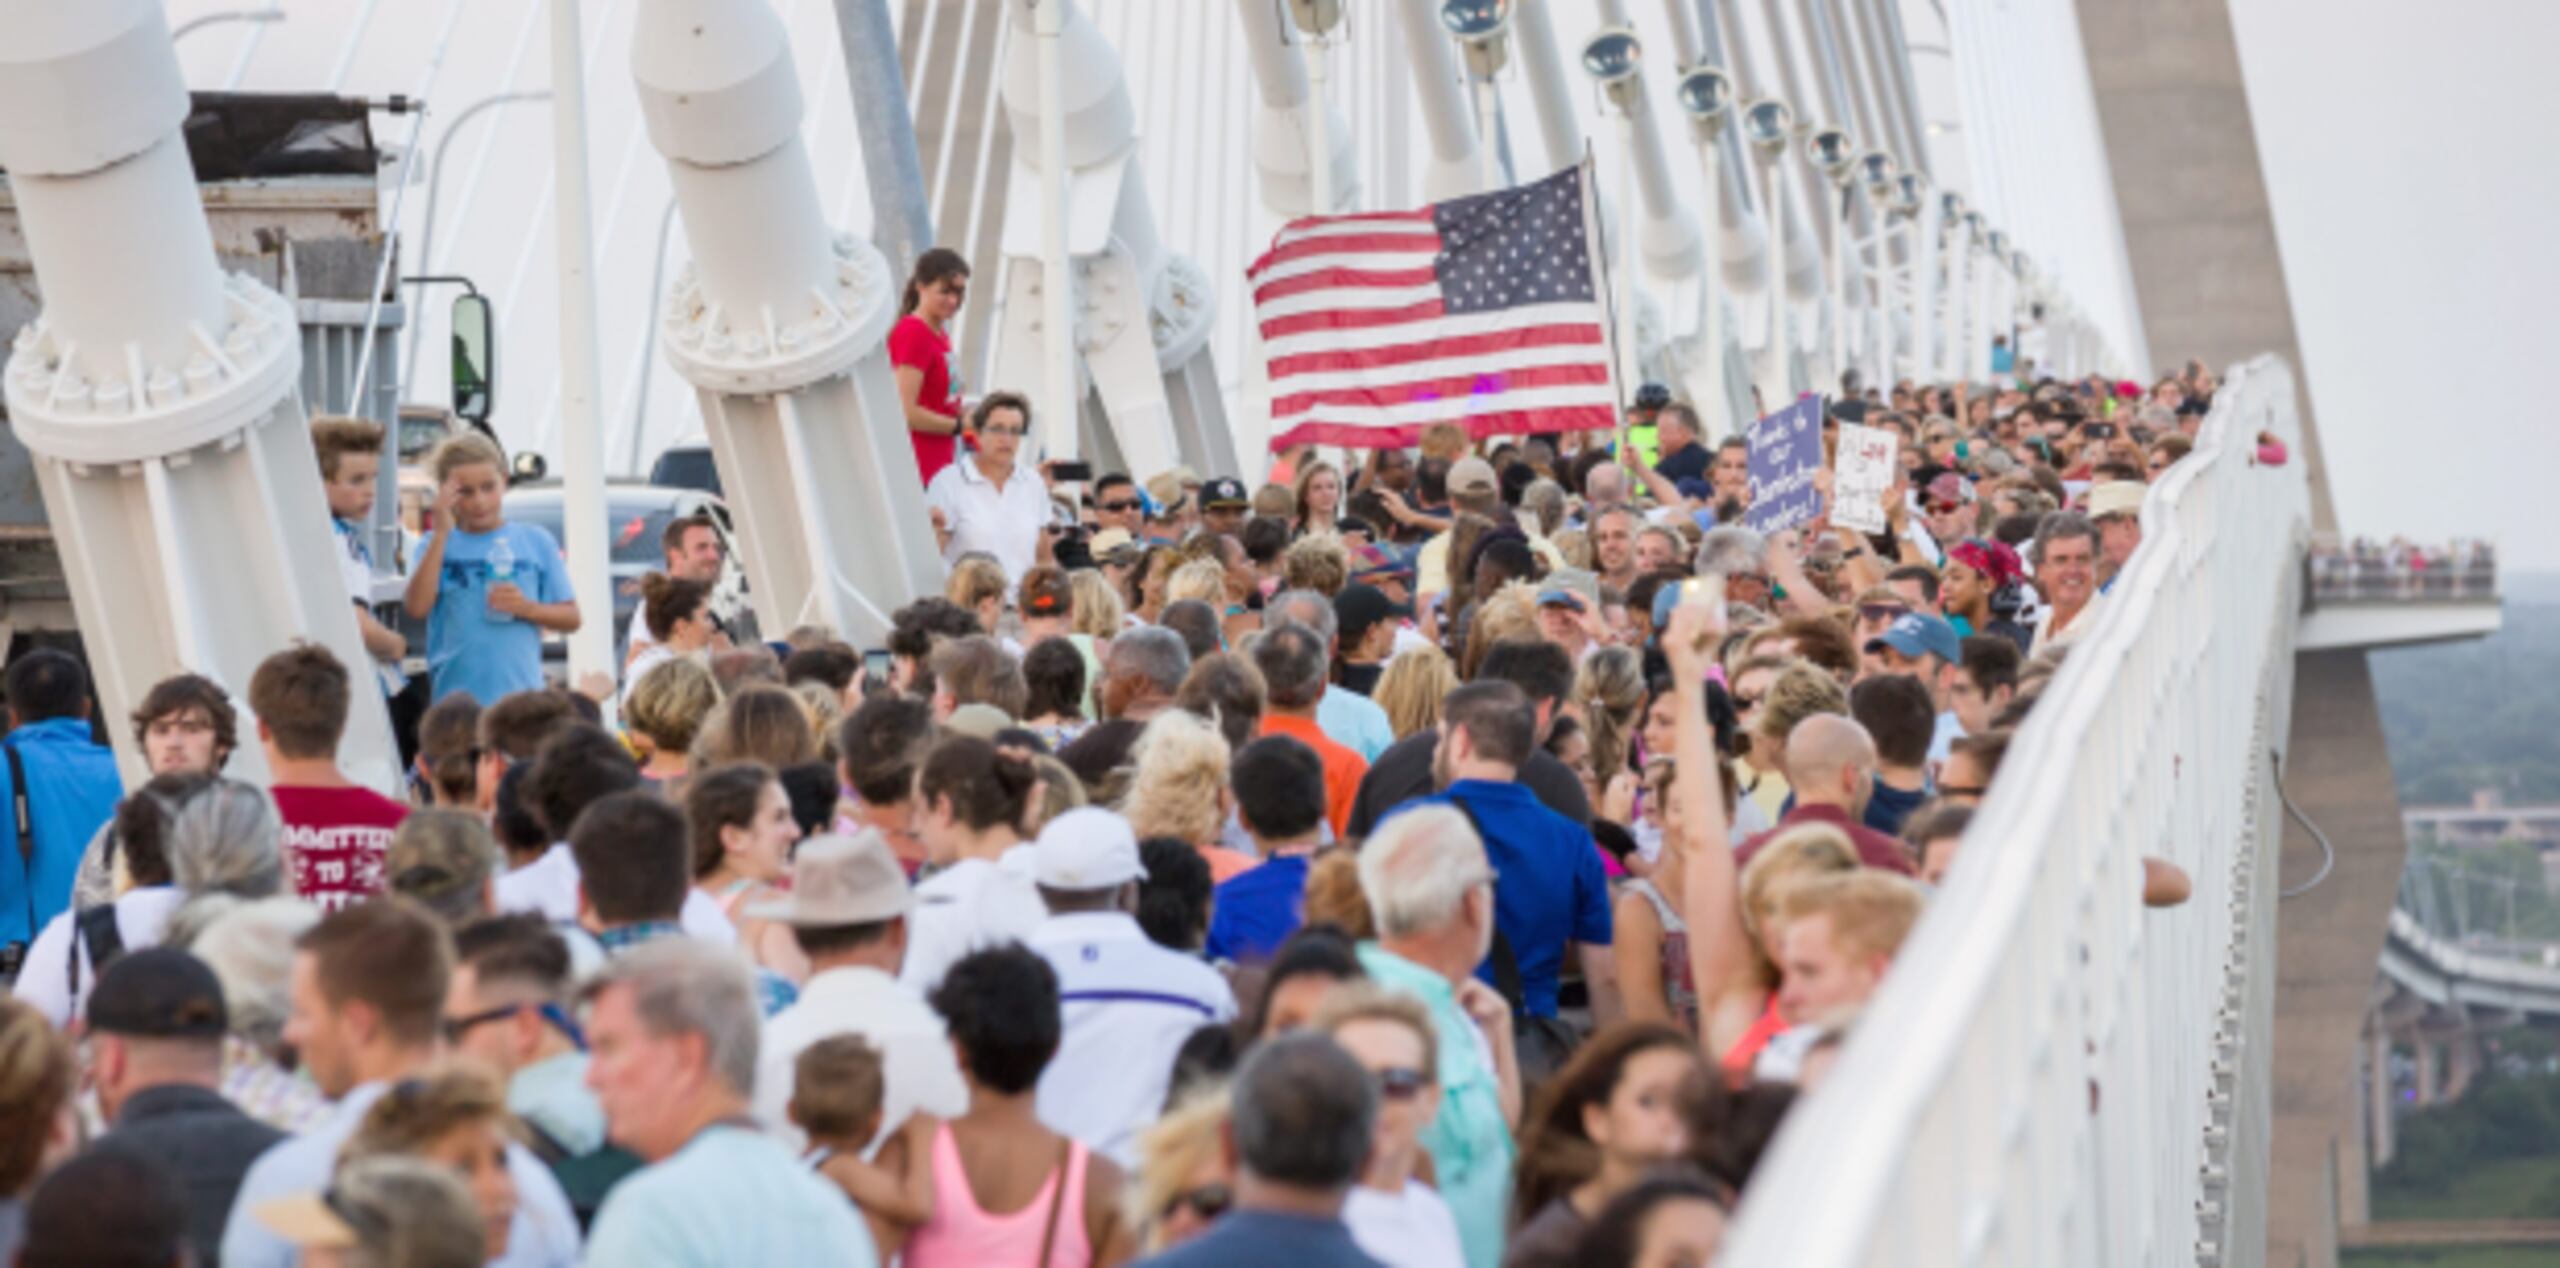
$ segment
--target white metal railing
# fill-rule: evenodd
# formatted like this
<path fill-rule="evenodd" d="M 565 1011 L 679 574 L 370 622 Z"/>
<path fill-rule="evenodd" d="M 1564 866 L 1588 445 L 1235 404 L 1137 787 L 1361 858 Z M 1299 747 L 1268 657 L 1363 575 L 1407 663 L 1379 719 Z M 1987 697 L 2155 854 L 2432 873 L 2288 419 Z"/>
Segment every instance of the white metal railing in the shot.
<path fill-rule="evenodd" d="M 2256 433 L 2271 430 L 2299 454 L 2291 369 L 2270 356 L 2235 369 L 2188 458 L 2154 484 L 2142 512 L 2145 541 L 2016 738 L 1958 858 L 1822 1089 L 1797 1108 L 1755 1177 L 1720 1262 L 1748 1266 L 2018 1266 L 2255 1263 L 2262 1254 L 2277 808 L 2270 753 L 2289 714 L 2293 631 L 2308 524 L 2308 482 L 2301 465 L 2259 466 Z M 2144 855 L 2165 857 L 2189 871 L 2196 896 L 2181 908 L 2147 913 L 2138 901 Z"/>

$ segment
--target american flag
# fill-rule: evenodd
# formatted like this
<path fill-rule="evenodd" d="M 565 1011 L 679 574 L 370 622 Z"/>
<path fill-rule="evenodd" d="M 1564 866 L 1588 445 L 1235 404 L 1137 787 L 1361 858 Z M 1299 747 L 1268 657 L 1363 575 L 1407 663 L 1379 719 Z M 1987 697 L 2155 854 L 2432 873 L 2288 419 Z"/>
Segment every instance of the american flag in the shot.
<path fill-rule="evenodd" d="M 1476 437 L 1606 428 L 1617 424 L 1606 319 L 1591 259 L 1585 168 L 1575 167 L 1529 185 L 1441 202 L 1419 210 L 1305 218 L 1288 224 L 1247 272 L 1268 369 L 1274 449 L 1308 443 L 1360 447 L 1411 446 L 1431 423 L 1458 422 Z"/>

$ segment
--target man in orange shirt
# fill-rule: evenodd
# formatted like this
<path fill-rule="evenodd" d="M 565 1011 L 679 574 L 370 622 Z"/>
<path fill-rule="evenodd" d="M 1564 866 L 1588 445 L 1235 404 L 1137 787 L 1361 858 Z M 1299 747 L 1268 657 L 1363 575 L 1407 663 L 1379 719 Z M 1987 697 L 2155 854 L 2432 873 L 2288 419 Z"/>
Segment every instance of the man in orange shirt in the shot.
<path fill-rule="evenodd" d="M 1326 817 L 1337 840 L 1344 838 L 1367 762 L 1355 751 L 1326 735 L 1315 716 L 1325 691 L 1329 650 L 1324 639 L 1305 625 L 1285 620 L 1270 624 L 1253 649 L 1253 660 L 1266 681 L 1267 705 L 1260 735 L 1287 735 L 1306 743 L 1319 756 L 1324 772 Z"/>

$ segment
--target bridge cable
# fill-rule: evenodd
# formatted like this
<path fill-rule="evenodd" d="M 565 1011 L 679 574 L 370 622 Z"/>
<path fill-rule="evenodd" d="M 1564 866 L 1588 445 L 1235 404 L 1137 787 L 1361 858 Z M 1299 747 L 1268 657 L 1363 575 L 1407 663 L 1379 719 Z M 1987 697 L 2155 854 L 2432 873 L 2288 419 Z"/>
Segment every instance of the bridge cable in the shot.
<path fill-rule="evenodd" d="M 2327 880 L 2333 872 L 2337 856 L 2335 849 L 2325 834 L 2286 794 L 2282 780 L 2282 760 L 2280 751 L 2270 748 L 2270 758 L 2274 773 L 2273 783 L 2279 799 L 2288 815 L 2306 829 L 2322 850 L 2323 860 L 2316 874 L 2303 883 L 2279 890 L 2280 899 L 2295 898 L 2307 893 Z"/>

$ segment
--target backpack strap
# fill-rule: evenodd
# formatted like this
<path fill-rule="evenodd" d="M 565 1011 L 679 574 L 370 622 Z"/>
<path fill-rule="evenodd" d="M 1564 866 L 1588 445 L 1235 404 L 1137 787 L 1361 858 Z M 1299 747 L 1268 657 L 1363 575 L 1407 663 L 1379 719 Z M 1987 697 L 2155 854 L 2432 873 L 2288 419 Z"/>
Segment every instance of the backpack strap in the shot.
<path fill-rule="evenodd" d="M 1524 1015 L 1525 992 L 1516 954 L 1500 926 L 1497 903 L 1493 921 L 1494 927 L 1488 959 L 1495 989 L 1505 1000 L 1515 1017 Z M 1451 795 L 1446 802 L 1462 814 L 1481 841 L 1486 837 L 1477 814 L 1462 797 Z"/>
<path fill-rule="evenodd" d="M 74 915 L 74 930 L 79 944 L 65 957 L 70 999 L 77 999 L 80 989 L 80 965 L 84 948 L 93 974 L 101 975 L 125 950 L 115 907 L 110 903 L 77 910 Z"/>
<path fill-rule="evenodd" d="M 22 862 L 22 877 L 27 913 L 27 940 L 30 944 L 39 931 L 35 895 L 35 849 L 32 801 L 16 734 L 0 739 L 0 750 L 4 750 L 9 773 L 17 843 Z"/>

